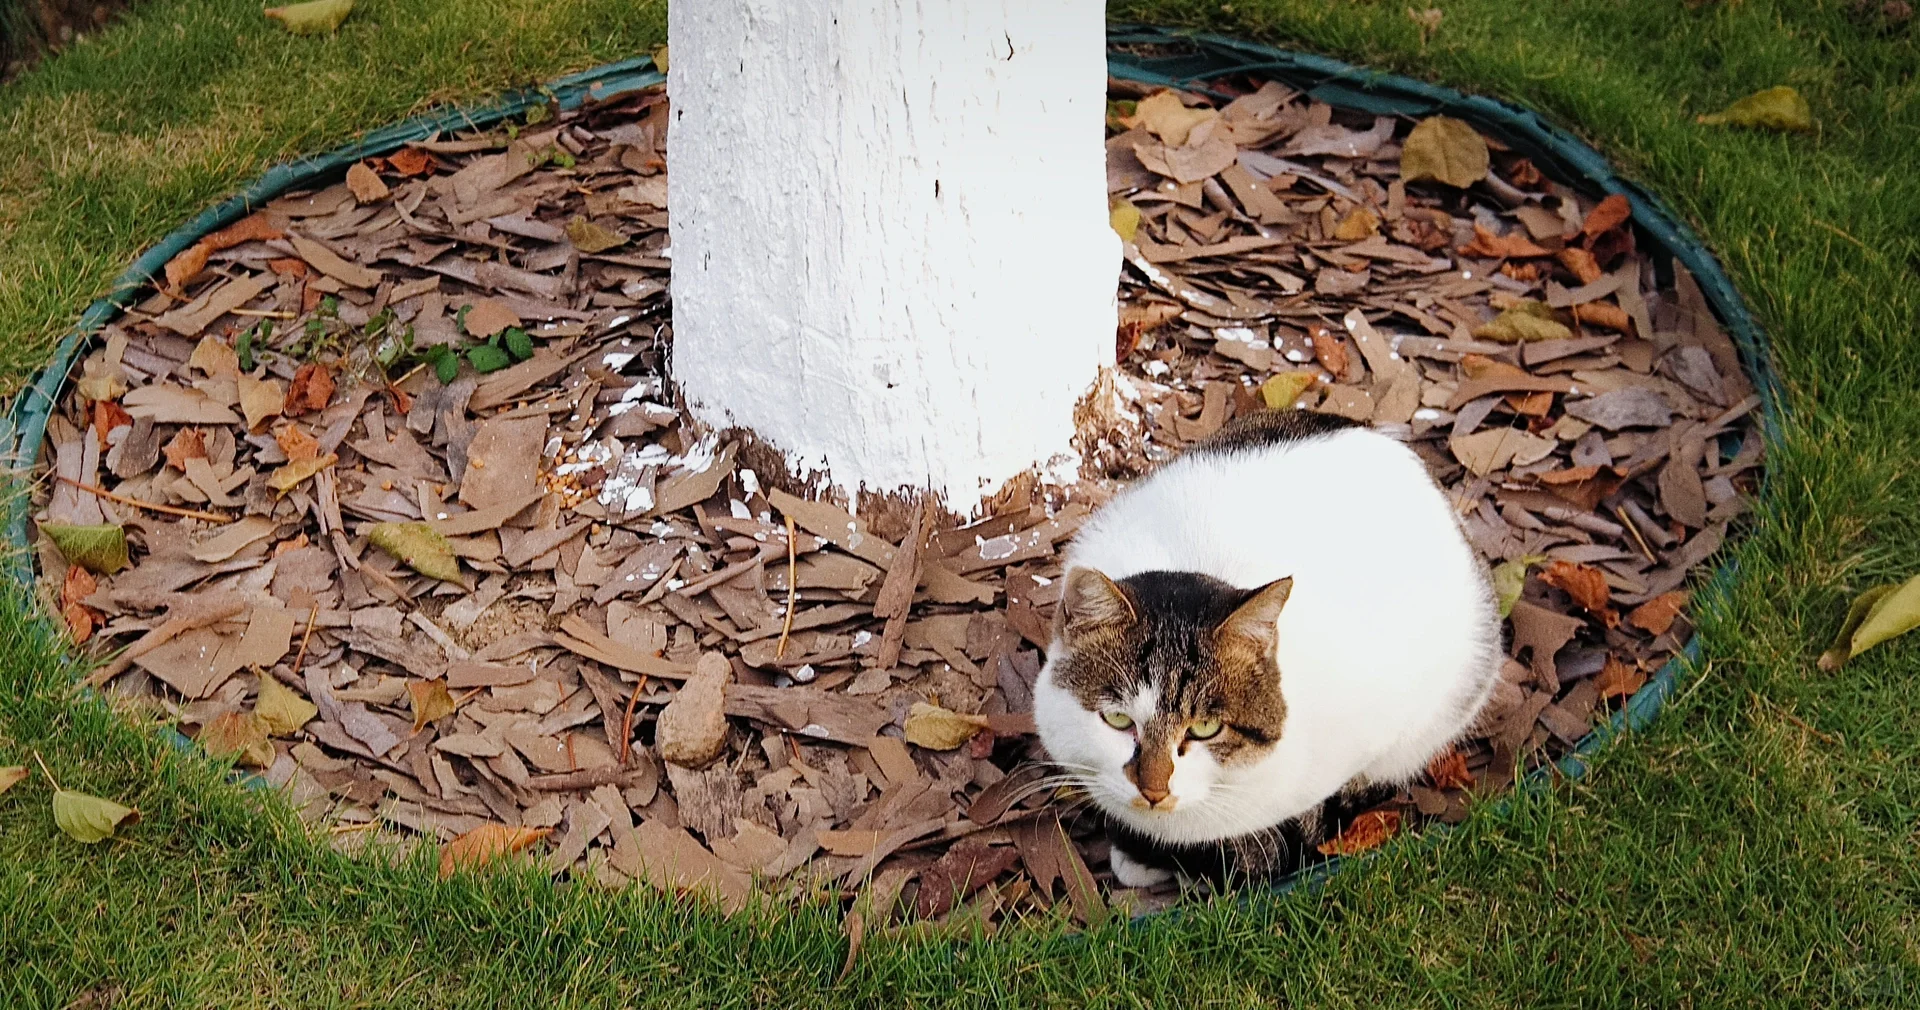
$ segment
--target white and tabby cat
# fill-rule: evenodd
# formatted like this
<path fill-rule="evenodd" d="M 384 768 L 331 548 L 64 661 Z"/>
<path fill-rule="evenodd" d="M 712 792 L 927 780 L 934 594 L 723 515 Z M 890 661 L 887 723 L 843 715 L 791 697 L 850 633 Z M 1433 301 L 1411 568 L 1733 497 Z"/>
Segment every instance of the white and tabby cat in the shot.
<path fill-rule="evenodd" d="M 1167 868 L 1211 875 L 1261 876 L 1298 866 L 1302 853 L 1336 829 L 1337 804 L 1367 788 L 1405 783 L 1464 732 L 1486 701 L 1502 661 L 1499 619 L 1484 567 L 1469 548 L 1446 498 L 1412 450 L 1387 436 L 1326 415 L 1281 410 L 1242 418 L 1115 498 L 1086 523 L 1069 552 L 1053 644 L 1036 687 L 1035 716 L 1048 755 L 1077 780 L 1114 827 L 1113 869 L 1123 884 L 1137 886 L 1163 879 Z M 1181 854 L 1202 856 L 1191 871 Z"/>

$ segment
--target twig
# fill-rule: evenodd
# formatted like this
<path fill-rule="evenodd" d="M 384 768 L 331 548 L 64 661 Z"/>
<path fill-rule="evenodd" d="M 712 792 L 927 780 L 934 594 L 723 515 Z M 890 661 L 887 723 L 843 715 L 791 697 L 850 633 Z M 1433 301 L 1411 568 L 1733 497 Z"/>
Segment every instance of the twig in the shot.
<path fill-rule="evenodd" d="M 55 474 L 56 480 L 111 501 L 142 509 L 218 523 L 228 523 L 234 521 L 227 517 L 216 514 L 143 501 L 114 493 L 94 485 L 88 484 Z"/>
<path fill-rule="evenodd" d="M 298 677 L 307 651 L 311 636 L 317 618 L 318 604 L 316 600 L 310 607 L 309 616 L 292 669 L 293 677 Z"/>
<path fill-rule="evenodd" d="M 63 791 L 36 750 L 33 755 L 36 762 L 40 767 L 42 772 L 52 785 L 56 791 Z"/>
<path fill-rule="evenodd" d="M 795 520 L 789 514 L 785 519 L 788 553 L 788 592 L 781 633 L 776 650 L 776 660 L 783 659 L 788 646 L 795 612 L 797 597 L 797 557 Z"/>
<path fill-rule="evenodd" d="M 1643 535 L 1629 517 L 1622 506 L 1615 506 L 1614 512 L 1631 534 L 1633 539 L 1642 551 L 1644 556 L 1652 563 L 1658 564 L 1658 560 L 1645 540 Z"/>
<path fill-rule="evenodd" d="M 623 767 L 627 765 L 630 755 L 634 713 L 641 694 L 648 682 L 647 675 L 643 673 L 630 697 L 623 720 L 619 764 Z"/>
<path fill-rule="evenodd" d="M 643 772 L 614 765 L 585 769 L 567 773 L 530 776 L 526 787 L 538 791 L 570 791 L 596 788 L 602 785 L 636 785 Z"/>

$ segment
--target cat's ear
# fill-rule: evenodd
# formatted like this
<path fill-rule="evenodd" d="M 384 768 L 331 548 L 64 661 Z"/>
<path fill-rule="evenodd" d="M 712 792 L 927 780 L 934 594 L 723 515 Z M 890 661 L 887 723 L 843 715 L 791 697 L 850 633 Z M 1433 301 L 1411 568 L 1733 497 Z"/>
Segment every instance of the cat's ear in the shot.
<path fill-rule="evenodd" d="M 1241 638 L 1258 644 L 1265 650 L 1271 650 L 1277 636 L 1276 622 L 1292 590 L 1293 578 L 1287 577 L 1272 582 L 1256 591 L 1244 602 L 1219 626 L 1217 634 Z"/>
<path fill-rule="evenodd" d="M 1059 606 L 1059 631 L 1068 641 L 1092 631 L 1105 628 L 1122 628 L 1134 623 L 1137 615 L 1132 601 L 1122 587 L 1097 570 L 1083 567 L 1074 569 L 1069 573 Z"/>

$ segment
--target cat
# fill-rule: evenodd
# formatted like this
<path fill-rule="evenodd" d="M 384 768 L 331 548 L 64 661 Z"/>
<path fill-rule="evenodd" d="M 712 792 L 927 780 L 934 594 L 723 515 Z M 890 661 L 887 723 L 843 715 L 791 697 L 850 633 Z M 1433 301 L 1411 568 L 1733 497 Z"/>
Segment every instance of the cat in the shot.
<path fill-rule="evenodd" d="M 1046 754 L 1109 821 L 1114 876 L 1125 886 L 1149 886 L 1176 870 L 1187 876 L 1262 878 L 1296 869 L 1353 814 L 1392 794 L 1465 733 L 1488 698 L 1503 661 L 1499 615 L 1485 567 L 1470 549 L 1452 508 L 1418 456 L 1398 440 L 1336 416 L 1299 411 L 1263 411 L 1238 419 L 1118 495 L 1088 519 L 1067 552 L 1053 638 L 1035 689 L 1035 720 Z"/>

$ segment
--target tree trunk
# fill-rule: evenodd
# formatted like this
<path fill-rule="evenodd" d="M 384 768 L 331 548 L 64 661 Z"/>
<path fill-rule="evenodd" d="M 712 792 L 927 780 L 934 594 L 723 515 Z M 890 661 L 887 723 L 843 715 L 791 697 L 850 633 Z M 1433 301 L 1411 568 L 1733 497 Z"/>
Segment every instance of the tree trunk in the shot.
<path fill-rule="evenodd" d="M 691 0 L 670 6 L 672 120 L 668 136 L 675 377 L 697 417 L 714 427 L 744 427 L 786 454 L 797 473 L 821 473 L 842 490 L 932 488 L 962 512 L 1017 473 L 1069 453 L 1073 406 L 1113 358 L 1119 243 L 1108 226 L 1103 143 L 1105 68 L 1103 5 L 1099 0 Z"/>

